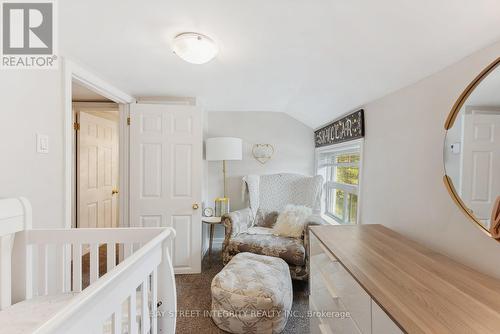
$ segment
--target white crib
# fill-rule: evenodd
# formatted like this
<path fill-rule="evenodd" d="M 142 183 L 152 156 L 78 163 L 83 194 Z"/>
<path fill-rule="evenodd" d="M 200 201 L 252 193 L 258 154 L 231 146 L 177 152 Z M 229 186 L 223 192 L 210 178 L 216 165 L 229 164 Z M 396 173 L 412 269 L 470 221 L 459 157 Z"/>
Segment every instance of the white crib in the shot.
<path fill-rule="evenodd" d="M 170 228 L 63 229 L 32 230 L 31 206 L 25 198 L 12 199 L 0 199 L 0 333 L 43 333 L 78 334 L 111 333 L 115 334 L 130 333 L 175 333 L 176 288 L 170 254 L 172 240 L 176 232 Z M 90 285 L 82 291 L 82 256 L 85 249 L 89 249 L 89 271 Z M 99 247 L 106 248 L 106 265 L 107 273 L 99 278 Z"/>

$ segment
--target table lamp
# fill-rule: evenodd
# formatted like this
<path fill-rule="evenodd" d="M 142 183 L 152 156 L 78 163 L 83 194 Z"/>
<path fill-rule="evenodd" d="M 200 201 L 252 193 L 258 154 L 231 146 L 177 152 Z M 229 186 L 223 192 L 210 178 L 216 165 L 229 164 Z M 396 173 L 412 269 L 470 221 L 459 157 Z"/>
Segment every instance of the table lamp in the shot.
<path fill-rule="evenodd" d="M 229 211 L 229 198 L 227 197 L 226 176 L 226 161 L 231 160 L 242 160 L 242 141 L 240 138 L 228 137 L 214 137 L 206 140 L 206 161 L 222 161 L 223 177 L 224 197 L 216 199 L 216 214 L 221 215 Z M 217 212 L 217 202 L 225 203 L 226 207 Z"/>

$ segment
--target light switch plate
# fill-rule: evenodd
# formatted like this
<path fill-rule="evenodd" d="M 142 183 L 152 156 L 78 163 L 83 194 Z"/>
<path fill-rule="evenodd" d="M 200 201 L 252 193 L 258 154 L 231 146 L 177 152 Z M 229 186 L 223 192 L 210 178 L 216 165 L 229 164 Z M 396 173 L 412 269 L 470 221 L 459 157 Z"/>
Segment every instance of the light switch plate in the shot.
<path fill-rule="evenodd" d="M 37 152 L 46 154 L 49 153 L 49 137 L 46 135 L 41 134 L 37 134 L 36 139 L 37 137 Z"/>
<path fill-rule="evenodd" d="M 451 152 L 454 154 L 460 154 L 461 152 L 461 146 L 460 142 L 457 142 L 451 145 Z"/>

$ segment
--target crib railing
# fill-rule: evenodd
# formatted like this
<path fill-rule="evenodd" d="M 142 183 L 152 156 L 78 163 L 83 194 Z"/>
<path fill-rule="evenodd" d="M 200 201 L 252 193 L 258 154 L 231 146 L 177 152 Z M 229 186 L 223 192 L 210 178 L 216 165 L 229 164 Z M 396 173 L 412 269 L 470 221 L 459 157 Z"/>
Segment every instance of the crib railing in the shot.
<path fill-rule="evenodd" d="M 26 269 L 26 297 L 59 293 L 79 292 L 69 304 L 53 318 L 39 329 L 37 333 L 122 333 L 122 327 L 126 326 L 129 333 L 159 333 L 175 333 L 176 290 L 170 255 L 171 244 L 176 232 L 170 228 L 118 228 L 116 229 L 75 229 L 27 230 L 20 232 L 26 258 L 24 265 Z M 85 289 L 84 273 L 88 273 L 89 286 Z M 100 271 L 107 273 L 99 278 Z M 56 278 L 49 282 L 49 275 Z M 49 271 L 49 265 L 56 270 Z M 84 261 L 88 268 L 81 266 Z M 103 252 L 104 247 L 106 256 L 101 256 Z"/>

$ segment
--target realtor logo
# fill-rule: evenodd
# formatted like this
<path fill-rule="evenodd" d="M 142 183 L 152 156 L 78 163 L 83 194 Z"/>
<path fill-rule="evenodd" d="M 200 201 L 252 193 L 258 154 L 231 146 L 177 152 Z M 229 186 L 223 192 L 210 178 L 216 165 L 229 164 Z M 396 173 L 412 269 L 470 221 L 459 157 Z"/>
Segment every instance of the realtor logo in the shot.
<path fill-rule="evenodd" d="M 49 0 L 32 0 L 29 2 L 23 2 L 6 0 L 1 3 L 2 33 L 2 49 L 1 68 L 28 69 L 57 68 L 57 57 L 55 54 L 55 5 L 53 1 Z"/>

